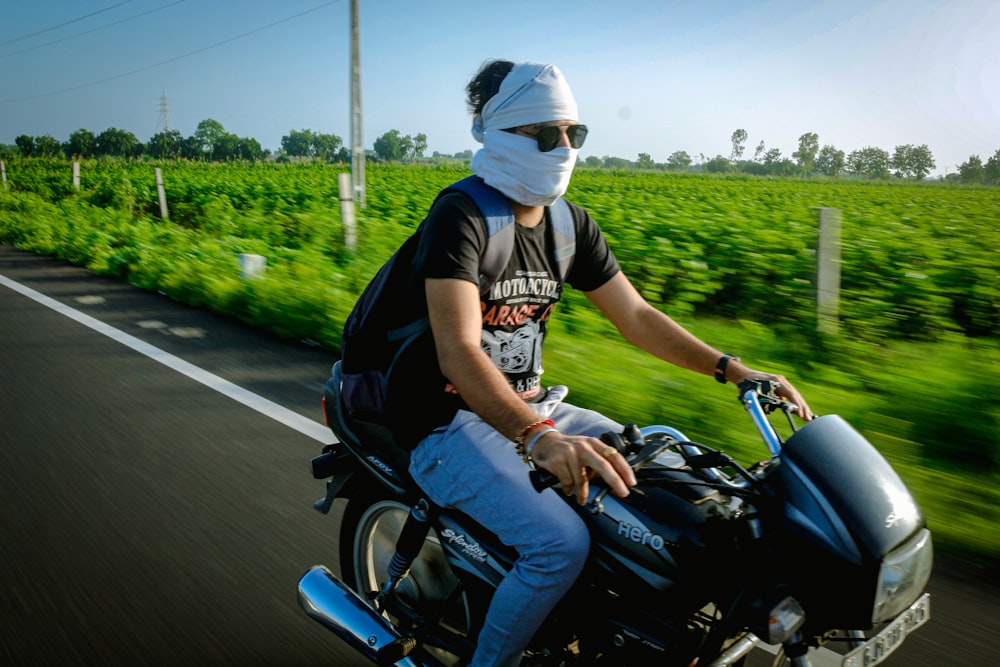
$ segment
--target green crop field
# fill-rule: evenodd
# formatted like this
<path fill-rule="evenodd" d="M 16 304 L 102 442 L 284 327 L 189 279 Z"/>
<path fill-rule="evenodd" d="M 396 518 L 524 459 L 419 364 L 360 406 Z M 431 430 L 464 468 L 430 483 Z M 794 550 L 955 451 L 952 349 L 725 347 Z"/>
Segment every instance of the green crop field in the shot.
<path fill-rule="evenodd" d="M 776 370 L 794 379 L 818 413 L 840 413 L 866 435 L 895 466 L 925 509 L 939 549 L 995 567 L 1000 548 L 1000 395 L 995 375 L 1000 356 L 1000 189 L 900 182 L 772 179 L 579 169 L 566 196 L 589 209 L 607 235 L 626 272 L 647 299 L 717 347 L 738 353 L 756 367 Z M 69 161 L 18 159 L 7 163 L 8 189 L 0 192 L 0 241 L 40 253 L 51 254 L 198 306 L 206 306 L 285 336 L 315 340 L 336 352 L 342 322 L 369 278 L 419 222 L 440 188 L 468 174 L 463 167 L 369 165 L 366 207 L 358 212 L 358 248 L 346 249 L 338 198 L 336 165 L 83 162 L 79 192 L 72 185 Z M 745 463 L 766 456 L 729 388 L 659 363 L 624 345 L 578 293 L 569 292 L 559 310 L 546 354 L 547 379 L 570 384 L 576 400 L 623 421 L 673 424 L 697 441 L 729 450 Z M 837 334 L 816 334 L 815 283 L 818 207 L 840 208 L 843 218 L 840 329 Z M 251 281 L 240 277 L 238 253 L 266 255 L 267 274 Z M 160 221 L 153 166 L 162 167 L 171 219 Z"/>

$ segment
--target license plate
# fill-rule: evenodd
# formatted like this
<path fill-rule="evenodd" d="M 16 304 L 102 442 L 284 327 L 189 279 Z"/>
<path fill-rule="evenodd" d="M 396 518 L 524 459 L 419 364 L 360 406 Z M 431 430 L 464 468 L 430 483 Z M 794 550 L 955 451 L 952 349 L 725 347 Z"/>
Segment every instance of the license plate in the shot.
<path fill-rule="evenodd" d="M 841 667 L 872 667 L 879 664 L 889 657 L 903 642 L 910 633 L 920 627 L 930 619 L 930 595 L 925 593 L 910 607 L 873 637 L 867 640 L 864 644 L 844 655 L 841 662 Z"/>

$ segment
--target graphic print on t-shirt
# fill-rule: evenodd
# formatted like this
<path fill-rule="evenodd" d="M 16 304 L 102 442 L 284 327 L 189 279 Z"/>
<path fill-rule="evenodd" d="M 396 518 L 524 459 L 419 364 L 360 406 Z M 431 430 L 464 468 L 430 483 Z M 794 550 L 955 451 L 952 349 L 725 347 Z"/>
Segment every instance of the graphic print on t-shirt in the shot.
<path fill-rule="evenodd" d="M 482 304 L 483 312 L 481 343 L 483 350 L 506 376 L 517 393 L 527 400 L 539 392 L 542 369 L 542 345 L 545 333 L 545 323 L 560 295 L 560 282 L 552 280 L 548 271 L 533 271 L 517 270 L 512 278 L 497 281 Z"/>
<path fill-rule="evenodd" d="M 484 330 L 482 338 L 484 350 L 488 353 L 496 366 L 503 372 L 507 374 L 514 374 L 523 373 L 530 370 L 536 373 L 540 372 L 540 356 L 537 351 L 541 344 L 540 327 L 538 322 L 530 322 L 512 332 L 500 331 L 493 333 Z"/>

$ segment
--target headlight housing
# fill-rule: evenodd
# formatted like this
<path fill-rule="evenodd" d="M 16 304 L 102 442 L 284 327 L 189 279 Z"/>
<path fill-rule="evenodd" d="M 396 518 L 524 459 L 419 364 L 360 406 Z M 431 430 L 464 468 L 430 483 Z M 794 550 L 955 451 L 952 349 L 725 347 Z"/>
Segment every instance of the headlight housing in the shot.
<path fill-rule="evenodd" d="M 883 559 L 879 573 L 872 615 L 872 624 L 877 624 L 890 620 L 909 607 L 922 593 L 930 576 L 933 559 L 933 551 L 930 530 L 922 529 L 917 535 L 898 549 L 889 554 Z"/>

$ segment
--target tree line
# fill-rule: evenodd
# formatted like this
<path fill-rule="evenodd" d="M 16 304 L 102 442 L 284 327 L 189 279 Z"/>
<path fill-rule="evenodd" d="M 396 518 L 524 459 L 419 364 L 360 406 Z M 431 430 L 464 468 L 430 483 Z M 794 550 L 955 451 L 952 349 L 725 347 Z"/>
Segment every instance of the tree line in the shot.
<path fill-rule="evenodd" d="M 218 120 L 206 119 L 200 122 L 192 136 L 184 137 L 179 131 L 166 129 L 155 134 L 144 144 L 131 132 L 112 127 L 98 134 L 85 129 L 75 130 L 64 143 L 49 134 L 34 137 L 24 134 L 16 137 L 14 146 L 0 145 L 0 156 L 91 158 L 103 157 L 200 160 L 218 162 L 295 158 L 310 158 L 324 161 L 350 163 L 351 155 L 340 136 L 304 130 L 293 130 L 281 138 L 281 147 L 277 155 L 262 147 L 258 140 L 228 132 Z M 427 135 L 404 136 L 397 130 L 391 130 L 375 140 L 373 150 L 367 152 L 369 159 L 384 161 L 411 161 L 422 157 L 427 147 Z"/>
<path fill-rule="evenodd" d="M 256 139 L 242 137 L 226 131 L 221 123 L 212 119 L 206 119 L 199 123 L 194 134 L 185 138 L 179 131 L 166 129 L 152 136 L 148 142 L 143 143 L 131 132 L 113 127 L 98 134 L 82 128 L 71 133 L 67 142 L 60 142 L 49 134 L 39 136 L 21 135 L 15 138 L 15 146 L 4 151 L 27 157 L 62 157 L 89 158 L 102 157 L 139 158 L 144 156 L 156 159 L 184 159 L 216 161 L 261 160 L 270 153 L 264 150 Z"/>
<path fill-rule="evenodd" d="M 349 163 L 352 155 L 340 136 L 303 129 L 291 131 L 281 139 L 281 147 L 277 154 L 262 148 L 258 140 L 230 133 L 215 119 L 206 119 L 199 123 L 194 134 L 186 138 L 177 130 L 162 130 L 143 143 L 133 133 L 111 127 L 97 135 L 83 128 L 73 132 L 65 143 L 49 135 L 16 137 L 14 146 L 0 146 L 0 156 L 53 157 L 104 157 L 201 160 L 210 161 L 256 161 L 270 158 L 280 160 L 296 158 Z M 728 157 L 718 155 L 707 160 L 702 153 L 697 161 L 687 151 L 674 151 L 663 164 L 655 162 L 649 153 L 639 153 L 636 161 L 610 156 L 589 156 L 581 162 L 587 167 L 613 169 L 655 169 L 678 172 L 739 173 L 762 176 L 836 177 L 845 176 L 870 179 L 900 178 L 921 181 L 937 166 L 927 144 L 896 146 L 892 154 L 881 148 L 869 146 L 846 153 L 831 145 L 820 146 L 818 134 L 810 132 L 799 137 L 797 150 L 786 158 L 778 148 L 768 148 L 762 140 L 757 145 L 752 158 L 744 159 L 748 134 L 745 129 L 736 129 L 730 137 L 732 149 Z M 411 137 L 393 129 L 378 137 L 366 155 L 369 160 L 395 162 L 413 161 L 423 158 L 427 147 L 427 136 L 421 132 Z M 974 154 L 946 178 L 964 183 L 1000 185 L 1000 153 L 1000 149 L 985 161 Z M 473 151 L 467 150 L 450 156 L 434 152 L 432 159 L 471 159 Z"/>
<path fill-rule="evenodd" d="M 731 136 L 732 150 L 728 157 L 719 155 L 708 160 L 702 153 L 697 162 L 687 151 L 676 151 L 670 155 L 665 163 L 656 163 L 649 153 L 639 153 L 637 160 L 631 161 L 617 157 L 587 157 L 583 162 L 588 167 L 618 169 L 654 169 L 679 172 L 740 173 L 763 176 L 838 177 L 845 176 L 870 179 L 888 179 L 892 177 L 922 181 L 936 166 L 932 152 L 926 144 L 918 146 L 909 144 L 896 146 L 892 154 L 878 147 L 866 147 L 847 153 L 831 145 L 820 146 L 818 134 L 809 132 L 800 136 L 797 150 L 789 158 L 782 155 L 780 149 L 767 147 L 764 141 L 759 142 L 751 159 L 744 159 L 748 133 L 738 128 Z M 947 179 L 968 183 L 1000 185 L 1000 149 L 984 163 L 975 155 L 958 167 L 958 174 L 947 174 Z"/>

